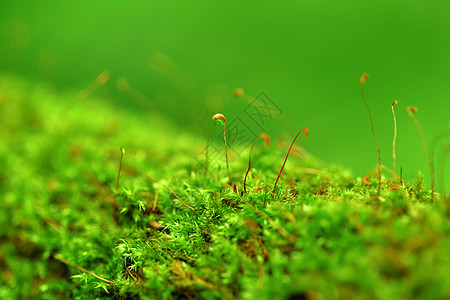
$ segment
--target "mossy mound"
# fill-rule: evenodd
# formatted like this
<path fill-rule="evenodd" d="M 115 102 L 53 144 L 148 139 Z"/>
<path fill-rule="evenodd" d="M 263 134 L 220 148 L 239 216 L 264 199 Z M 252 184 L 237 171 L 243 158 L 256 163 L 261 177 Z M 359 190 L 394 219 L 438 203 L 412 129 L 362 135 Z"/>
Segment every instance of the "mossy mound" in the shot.
<path fill-rule="evenodd" d="M 255 190 L 262 186 L 272 187 L 285 156 L 286 147 L 256 145 L 246 193 L 242 193 L 242 182 L 247 167 L 248 151 L 235 158 L 230 165 L 231 174 L 238 188 L 237 194 L 229 185 L 224 161 L 213 162 L 205 175 L 204 157 L 199 154 L 206 145 L 206 137 L 198 137 L 184 131 L 158 116 L 141 112 L 131 113 L 94 96 L 67 107 L 77 97 L 76 93 L 62 93 L 42 85 L 33 85 L 2 75 L 0 84 L 0 299 L 132 298 L 169 299 L 334 299 L 358 298 L 381 299 L 413 298 L 418 299 L 450 299 L 450 223 L 448 202 L 437 194 L 432 204 L 430 192 L 419 177 L 416 183 L 396 185 L 388 178 L 384 178 L 380 197 L 375 184 L 368 185 L 342 168 L 321 163 L 310 157 L 290 157 L 275 193 L 267 189 Z M 118 191 L 116 185 L 121 146 L 126 148 Z M 147 174 L 170 187 L 192 210 L 185 206 L 166 188 L 148 179 Z"/>

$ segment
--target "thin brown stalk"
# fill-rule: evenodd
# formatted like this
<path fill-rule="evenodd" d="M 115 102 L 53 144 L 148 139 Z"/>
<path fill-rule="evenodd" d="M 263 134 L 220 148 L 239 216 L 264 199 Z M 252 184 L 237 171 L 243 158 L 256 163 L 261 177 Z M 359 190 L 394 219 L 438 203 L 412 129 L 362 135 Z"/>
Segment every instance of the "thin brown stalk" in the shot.
<path fill-rule="evenodd" d="M 151 180 L 163 186 L 167 189 L 179 200 L 187 207 L 192 210 L 194 210 L 196 209 L 186 204 L 173 190 L 166 185 L 160 182 L 146 174 L 146 177 Z"/>
<path fill-rule="evenodd" d="M 98 77 L 85 88 L 79 92 L 79 99 L 76 99 L 73 104 L 78 101 L 86 99 L 88 97 L 101 87 L 107 82 L 108 82 L 110 78 L 110 74 L 108 71 L 104 71 L 98 75 Z"/>
<path fill-rule="evenodd" d="M 156 209 L 156 207 L 158 199 L 158 190 L 155 190 L 155 196 L 153 204 L 152 211 L 153 213 Z"/>
<path fill-rule="evenodd" d="M 305 136 L 307 137 L 309 136 L 309 132 L 307 128 L 305 127 L 303 127 L 297 134 L 290 146 L 287 153 L 286 157 L 282 166 L 280 170 L 277 178 L 275 182 L 273 190 L 275 190 L 279 179 L 285 166 L 287 160 L 291 150 L 297 138 L 302 131 L 305 131 Z"/>
<path fill-rule="evenodd" d="M 233 183 L 229 168 L 228 156 L 227 152 L 227 148 L 226 131 L 226 125 L 224 121 L 224 140 L 225 148 L 226 162 L 227 170 L 230 182 L 230 186 L 232 187 L 234 186 Z"/>
<path fill-rule="evenodd" d="M 380 196 L 381 188 L 381 158 L 380 149 L 376 138 L 375 135 L 374 127 L 372 114 L 369 106 L 365 98 L 364 89 L 365 82 L 368 77 L 368 73 L 364 73 L 361 78 L 360 80 L 361 94 L 362 99 L 367 109 L 369 115 L 371 126 L 372 136 L 377 149 L 378 157 L 378 163 L 377 167 L 378 171 L 378 186 L 377 195 Z"/>
<path fill-rule="evenodd" d="M 253 143 L 250 150 L 249 159 L 248 169 L 247 169 L 244 179 L 244 185 L 243 183 L 244 189 L 244 193 L 247 193 L 246 186 L 246 182 L 248 174 L 251 168 L 251 155 L 256 142 L 258 138 L 256 138 Z"/>
<path fill-rule="evenodd" d="M 97 275 L 83 268 L 73 264 L 62 258 L 57 255 L 54 255 L 54 258 L 63 263 L 74 268 L 86 273 L 98 279 L 107 283 L 111 284 L 114 282 L 109 280 L 108 280 Z"/>
<path fill-rule="evenodd" d="M 251 158 L 252 152 L 256 142 L 259 138 L 261 138 L 265 139 L 265 145 L 268 146 L 270 142 L 269 136 L 267 134 L 263 133 L 256 137 L 251 147 L 249 157 L 249 163 L 248 168 L 245 175 L 244 180 L 244 193 L 247 193 L 246 187 L 246 183 L 247 177 L 251 168 Z"/>
<path fill-rule="evenodd" d="M 396 186 L 398 183 L 398 178 L 396 170 L 396 147 L 397 129 L 397 122 L 395 113 L 394 106 L 398 104 L 398 101 L 396 100 L 394 101 L 393 101 L 391 105 L 391 109 L 393 114 L 394 125 L 394 129 L 393 148 L 393 164 L 394 180 Z"/>
<path fill-rule="evenodd" d="M 420 124 L 415 116 L 415 113 L 417 113 L 418 109 L 414 107 L 407 107 L 407 111 L 410 116 L 412 119 L 416 127 L 420 137 L 424 153 L 430 172 L 431 179 L 432 183 L 432 188 L 431 199 L 432 203 L 434 199 L 434 187 L 435 183 L 434 172 L 434 166 L 430 158 L 427 146 L 423 132 L 421 127 Z"/>
<path fill-rule="evenodd" d="M 124 265 L 127 272 L 133 280 L 136 286 L 138 286 L 138 283 L 136 279 L 129 270 L 127 266 L 126 260 L 126 256 L 125 258 Z"/>
<path fill-rule="evenodd" d="M 219 120 L 219 119 L 223 121 L 224 133 L 224 140 L 225 148 L 226 162 L 227 170 L 230 182 L 230 186 L 236 191 L 236 189 L 233 183 L 230 172 L 229 167 L 228 157 L 227 150 L 226 128 L 226 120 L 224 115 L 219 113 L 215 114 L 212 118 L 215 122 L 215 120 Z"/>

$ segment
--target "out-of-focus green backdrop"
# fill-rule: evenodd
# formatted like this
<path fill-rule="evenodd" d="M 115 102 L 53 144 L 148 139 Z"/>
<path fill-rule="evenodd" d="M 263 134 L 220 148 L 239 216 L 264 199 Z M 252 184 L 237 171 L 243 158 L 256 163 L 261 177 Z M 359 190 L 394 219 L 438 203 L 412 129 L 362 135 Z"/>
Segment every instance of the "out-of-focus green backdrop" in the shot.
<path fill-rule="evenodd" d="M 151 101 L 150 109 L 158 110 L 187 128 L 205 136 L 209 134 L 211 113 L 222 112 L 230 119 L 238 117 L 255 132 L 265 131 L 274 137 L 282 133 L 289 141 L 301 127 L 309 127 L 310 137 L 299 142 L 312 153 L 325 161 L 341 164 L 353 170 L 356 175 L 363 176 L 377 165 L 376 152 L 371 136 L 368 116 L 360 97 L 359 80 L 363 71 L 370 74 L 366 87 L 367 99 L 373 111 L 376 134 L 380 144 L 383 164 L 391 168 L 393 127 L 391 102 L 398 99 L 397 113 L 399 134 L 397 144 L 398 167 L 402 166 L 406 179 L 412 179 L 420 169 L 428 176 L 428 171 L 416 129 L 406 112 L 406 106 L 419 106 L 418 116 L 428 141 L 449 128 L 450 100 L 450 1 L 403 1 L 225 1 L 72 1 L 2 1 L 0 5 L 0 67 L 3 74 L 16 74 L 35 82 L 52 82 L 58 88 L 82 89 L 104 70 L 109 70 L 112 79 L 99 91 L 125 108 L 138 109 L 137 100 Z M 246 101 L 233 97 L 233 89 L 242 87 L 248 95 L 255 96 L 264 91 L 281 110 L 281 116 L 271 119 L 261 128 L 245 114 Z M 117 89 L 115 83 L 121 77 L 127 78 L 134 96 L 126 95 Z M 444 141 L 437 146 L 436 157 L 439 166 Z"/>

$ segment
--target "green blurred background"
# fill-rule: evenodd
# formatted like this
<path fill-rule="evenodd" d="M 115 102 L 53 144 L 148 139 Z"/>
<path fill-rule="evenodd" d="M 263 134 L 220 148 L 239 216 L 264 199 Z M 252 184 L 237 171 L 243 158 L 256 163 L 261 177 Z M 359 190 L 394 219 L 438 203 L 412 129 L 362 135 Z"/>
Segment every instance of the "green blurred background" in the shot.
<path fill-rule="evenodd" d="M 404 177 L 413 180 L 421 169 L 428 179 L 428 171 L 416 129 L 406 112 L 406 106 L 419 106 L 418 116 L 428 142 L 449 128 L 450 104 L 450 1 L 317 1 L 247 1 L 72 1 L 2 1 L 0 5 L 0 66 L 2 74 L 14 74 L 36 83 L 51 82 L 59 89 L 82 89 L 104 70 L 109 70 L 112 79 L 98 93 L 112 99 L 125 109 L 140 109 L 137 99 L 151 102 L 149 109 L 166 115 L 186 128 L 206 137 L 210 130 L 212 113 L 221 112 L 231 119 L 238 116 L 256 132 L 262 131 L 243 113 L 247 103 L 233 96 L 233 90 L 240 86 L 249 95 L 256 95 L 263 91 L 282 109 L 282 116 L 268 121 L 263 130 L 275 137 L 282 133 L 289 141 L 301 127 L 309 127 L 311 137 L 301 139 L 300 144 L 314 155 L 328 162 L 341 164 L 354 171 L 355 175 L 363 176 L 376 167 L 377 160 L 366 110 L 360 98 L 359 81 L 362 72 L 371 74 L 366 86 L 366 97 L 373 111 L 376 134 L 380 144 L 383 164 L 391 168 L 393 127 L 391 102 L 398 99 L 397 113 L 399 133 L 397 144 L 398 167 L 403 167 Z M 135 96 L 126 95 L 117 89 L 115 83 L 121 77 L 126 77 Z M 439 142 L 436 153 L 438 166 L 441 160 L 444 141 Z"/>

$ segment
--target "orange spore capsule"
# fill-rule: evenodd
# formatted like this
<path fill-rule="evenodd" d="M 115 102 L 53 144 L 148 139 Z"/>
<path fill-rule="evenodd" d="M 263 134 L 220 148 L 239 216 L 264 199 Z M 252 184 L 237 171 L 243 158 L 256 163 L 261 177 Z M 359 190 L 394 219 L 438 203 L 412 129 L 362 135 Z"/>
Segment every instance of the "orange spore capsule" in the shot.
<path fill-rule="evenodd" d="M 258 136 L 264 139 L 265 140 L 264 142 L 265 146 L 269 146 L 270 144 L 270 138 L 267 134 L 263 133 L 262 133 Z"/>
<path fill-rule="evenodd" d="M 308 137 L 309 137 L 309 132 L 307 128 L 305 127 L 303 127 L 302 130 L 305 131 L 305 136 Z"/>
<path fill-rule="evenodd" d="M 234 94 L 236 97 L 240 97 L 243 96 L 244 92 L 242 88 L 237 88 L 236 90 L 235 88 Z"/>
<path fill-rule="evenodd" d="M 413 113 L 417 113 L 418 112 L 418 108 L 416 107 L 407 107 L 407 111 Z"/>
<path fill-rule="evenodd" d="M 367 79 L 368 79 L 369 75 L 366 73 L 365 73 L 361 76 L 360 83 L 363 84 L 364 84 Z"/>
<path fill-rule="evenodd" d="M 219 113 L 216 114 L 212 116 L 212 120 L 216 120 L 220 119 L 224 121 L 225 122 L 226 120 L 224 115 Z"/>

